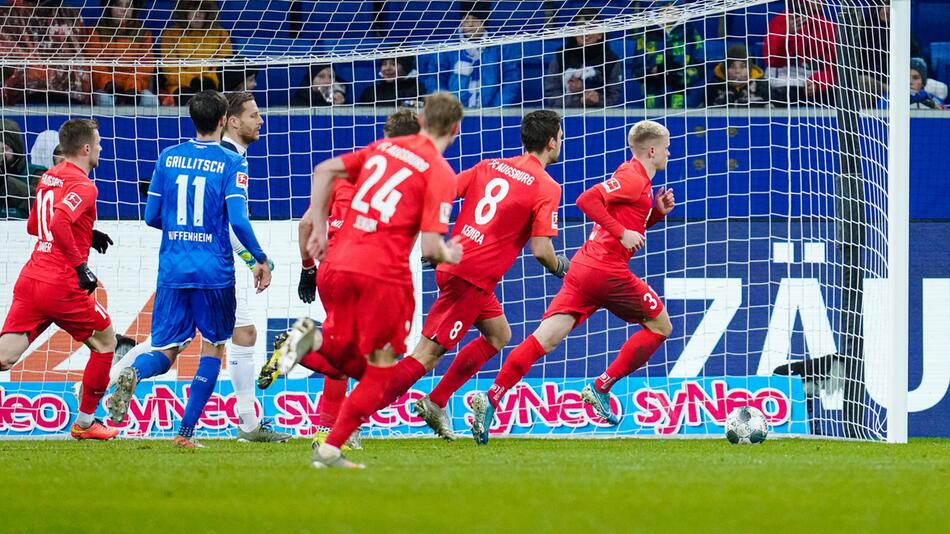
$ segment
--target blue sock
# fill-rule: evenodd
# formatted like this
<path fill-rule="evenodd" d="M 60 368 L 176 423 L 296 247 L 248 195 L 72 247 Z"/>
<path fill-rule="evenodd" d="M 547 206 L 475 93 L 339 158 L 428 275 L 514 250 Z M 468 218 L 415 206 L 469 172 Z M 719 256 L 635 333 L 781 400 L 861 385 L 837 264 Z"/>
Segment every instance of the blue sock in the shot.
<path fill-rule="evenodd" d="M 192 382 L 189 396 L 178 434 L 186 438 L 191 438 L 194 432 L 194 428 L 206 404 L 214 390 L 221 366 L 221 359 L 209 356 L 202 356 L 199 361 L 198 368 Z"/>
<path fill-rule="evenodd" d="M 131 366 L 136 372 L 137 377 L 139 381 L 166 373 L 171 368 L 171 362 L 168 357 L 158 351 L 151 351 L 138 356 Z"/>

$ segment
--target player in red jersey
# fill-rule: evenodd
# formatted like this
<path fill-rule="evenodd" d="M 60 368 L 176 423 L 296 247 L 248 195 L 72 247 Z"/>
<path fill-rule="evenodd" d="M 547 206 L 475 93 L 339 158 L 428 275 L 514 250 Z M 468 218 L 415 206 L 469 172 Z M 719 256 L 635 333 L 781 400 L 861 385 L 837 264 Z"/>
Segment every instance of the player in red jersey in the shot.
<path fill-rule="evenodd" d="M 346 373 L 335 368 L 318 351 L 302 356 L 299 365 L 324 375 L 318 429 L 311 446 L 317 447 L 324 442 L 338 415 L 347 391 L 348 380 Z M 298 287 L 298 296 L 304 303 L 311 303 L 315 300 L 321 273 L 325 274 L 329 264 L 324 260 L 319 271 L 312 256 L 307 251 L 307 245 L 313 227 L 309 208 L 302 217 L 298 227 L 298 240 L 302 263 L 302 269 Z M 334 237 L 342 226 L 355 190 L 354 185 L 346 180 L 335 180 L 333 186 L 327 232 L 327 247 L 332 248 L 336 242 Z M 418 134 L 420 130 L 417 114 L 409 109 L 402 109 L 390 115 L 383 127 L 385 138 Z M 261 389 L 266 389 L 278 375 L 276 358 L 280 353 L 275 350 L 273 356 L 262 368 L 258 384 Z M 319 284 L 322 304 L 326 313 L 325 327 L 332 319 L 332 297 L 324 284 Z M 347 359 L 348 370 L 354 378 L 360 378 L 367 362 L 364 358 Z M 361 448 L 358 428 L 344 444 L 343 450 Z"/>
<path fill-rule="evenodd" d="M 456 176 L 442 155 L 458 134 L 463 109 L 454 95 L 438 92 L 427 98 L 420 120 L 421 134 L 377 141 L 364 149 L 322 162 L 315 168 L 311 207 L 314 221 L 307 252 L 321 262 L 327 257 L 327 218 L 333 179 L 344 177 L 355 184 L 355 193 L 328 259 L 330 267 L 317 283 L 328 288 L 333 308 L 333 321 L 321 332 L 310 319 L 299 319 L 291 330 L 278 361 L 279 372 L 286 374 L 307 352 L 318 351 L 336 368 L 345 370 L 346 361 L 366 357 L 368 361 L 359 384 L 344 402 L 337 420 L 325 442 L 313 452 L 313 467 L 362 467 L 343 458 L 339 447 L 377 408 L 392 381 L 416 381 L 426 370 L 417 361 L 415 367 L 395 366 L 396 356 L 404 353 L 415 305 L 408 257 L 418 237 L 423 256 L 433 264 L 459 262 L 463 249 L 456 239 L 444 242 L 456 189 Z M 413 375 L 406 378 L 397 375 L 407 370 Z"/>
<path fill-rule="evenodd" d="M 59 132 L 59 138 L 65 161 L 48 170 L 40 179 L 36 192 L 36 205 L 29 215 L 27 232 L 39 238 L 30 258 L 21 271 L 14 288 L 14 296 L 0 336 L 0 370 L 8 370 L 15 364 L 33 341 L 53 323 L 92 350 L 83 375 L 79 414 L 69 433 L 76 439 L 112 439 L 119 430 L 107 428 L 93 415 L 107 388 L 116 340 L 109 315 L 92 296 L 99 282 L 87 264 L 90 246 L 104 253 L 111 241 L 107 235 L 95 230 L 97 189 L 87 175 L 98 165 L 101 148 L 97 122 L 86 119 L 74 119 L 64 123 Z"/>
<path fill-rule="evenodd" d="M 487 159 L 458 175 L 459 196 L 464 199 L 452 234 L 461 238 L 464 260 L 456 265 L 441 264 L 437 267 L 436 280 L 441 293 L 430 309 L 423 327 L 422 338 L 411 355 L 430 371 L 444 354 L 462 340 L 473 324 L 483 335 L 462 348 L 432 393 L 416 402 L 414 409 L 440 437 L 450 440 L 455 437 L 444 409 L 450 397 L 510 340 L 512 330 L 494 293 L 495 287 L 528 242 L 535 258 L 554 275 L 562 278 L 570 265 L 566 257 L 556 255 L 551 238 L 557 235 L 557 213 L 561 196 L 561 186 L 545 172 L 546 166 L 558 160 L 562 139 L 560 117 L 553 111 L 539 110 L 524 116 L 521 126 L 521 137 L 526 153 L 513 158 Z M 402 395 L 412 384 L 406 384 L 405 388 L 391 392 L 390 402 Z"/>
<path fill-rule="evenodd" d="M 574 329 L 602 307 L 629 323 L 638 323 L 643 327 L 627 341 L 606 371 L 592 384 L 587 385 L 582 392 L 582 398 L 594 407 L 598 414 L 610 424 L 619 424 L 619 419 L 610 409 L 609 389 L 619 379 L 641 367 L 671 333 L 672 325 L 662 302 L 652 288 L 629 270 L 628 261 L 645 243 L 645 230 L 662 220 L 674 207 L 675 201 L 672 189 L 659 188 L 654 202 L 651 180 L 657 171 L 665 169 L 669 156 L 669 131 L 658 123 L 646 120 L 633 125 L 627 137 L 634 158 L 620 166 L 610 179 L 584 192 L 577 200 L 577 206 L 596 223 L 589 238 L 572 259 L 572 268 L 565 278 L 562 288 L 551 302 L 538 328 L 510 354 L 487 394 L 479 393 L 472 400 L 473 417 L 472 432 L 477 444 L 487 444 L 494 413 L 507 391 L 525 376 L 533 363 L 555 348 Z"/>

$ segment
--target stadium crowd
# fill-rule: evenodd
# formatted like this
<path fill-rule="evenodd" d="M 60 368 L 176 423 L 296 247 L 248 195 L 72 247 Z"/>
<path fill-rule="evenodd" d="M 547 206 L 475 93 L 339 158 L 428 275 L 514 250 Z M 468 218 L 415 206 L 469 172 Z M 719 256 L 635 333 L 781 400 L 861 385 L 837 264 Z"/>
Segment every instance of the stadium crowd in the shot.
<path fill-rule="evenodd" d="M 71 2 L 67 0 L 6 0 L 0 7 L 0 104 L 4 106 L 182 106 L 199 90 L 258 91 L 261 106 L 319 107 L 324 106 L 418 106 L 421 98 L 438 90 L 452 93 L 468 108 L 504 106 L 597 109 L 607 107 L 687 109 L 730 106 L 753 107 L 801 105 L 835 105 L 839 57 L 838 28 L 833 16 L 812 0 L 770 3 L 763 13 L 771 15 L 762 28 L 730 29 L 728 15 L 712 30 L 710 20 L 668 24 L 623 32 L 593 32 L 542 43 L 494 44 L 481 44 L 498 26 L 492 22 L 498 2 L 454 2 L 456 13 L 450 37 L 472 45 L 461 50 L 338 64 L 322 63 L 296 68 L 281 67 L 261 85 L 258 75 L 276 67 L 251 67 L 240 61 L 239 38 L 233 37 L 216 0 L 178 0 L 166 13 L 159 32 L 144 17 L 155 15 L 157 0 L 102 0 L 100 17 L 90 22 L 75 6 L 98 2 Z M 41 162 L 28 159 L 25 138 L 15 121 L 4 121 L 0 143 L 0 211 L 13 218 L 26 217 L 37 178 L 49 164 L 50 145 Z M 889 29 L 887 2 L 867 8 L 857 36 L 859 52 L 851 61 L 861 62 L 857 91 L 867 108 L 886 106 Z M 949 90 L 929 66 L 928 47 L 912 39 L 910 69 L 911 108 L 942 109 Z M 553 24 L 580 25 L 599 22 L 597 9 L 583 8 L 561 13 L 547 9 L 541 14 Z M 684 0 L 629 2 L 630 9 L 665 9 Z M 379 21 L 390 2 L 373 2 L 374 16 Z M 203 60 L 203 66 L 174 65 L 177 60 Z M 283 88 L 275 81 L 282 76 L 289 78 Z"/>
<path fill-rule="evenodd" d="M 266 91 L 283 91 L 289 96 L 270 100 L 295 106 L 416 104 L 418 97 L 440 90 L 454 93 L 467 108 L 517 105 L 599 109 L 606 106 L 686 108 L 732 105 L 834 104 L 838 60 L 837 29 L 832 16 L 813 0 L 792 0 L 784 12 L 782 1 L 768 7 L 767 28 L 747 28 L 744 36 L 732 30 L 725 18 L 715 28 L 707 21 L 668 24 L 624 32 L 590 33 L 543 44 L 539 53 L 517 44 L 481 46 L 481 39 L 492 36 L 495 2 L 455 2 L 457 26 L 453 37 L 472 46 L 461 50 L 349 63 L 345 65 L 314 64 L 282 88 L 266 87 Z M 239 38 L 231 37 L 224 14 L 215 0 L 178 0 L 157 32 L 143 18 L 154 15 L 156 0 L 103 0 L 101 16 L 88 22 L 70 0 L 7 0 L 0 8 L 0 60 L 17 60 L 0 73 L 0 101 L 4 106 L 77 104 L 163 106 L 185 105 L 193 93 L 208 88 L 226 91 L 256 89 L 258 68 L 225 66 L 240 58 Z M 867 7 L 859 41 L 863 89 L 869 96 L 865 105 L 878 106 L 886 90 L 888 24 L 886 2 L 879 7 Z M 933 78 L 924 49 L 913 42 L 912 106 L 942 109 L 947 86 Z M 572 26 L 597 22 L 597 8 L 585 8 L 546 15 Z M 656 0 L 648 2 L 628 2 L 632 9 L 664 9 L 685 0 Z M 377 21 L 389 2 L 372 2 Z M 204 61 L 204 66 L 173 66 L 177 60 Z M 535 74 L 527 64 L 539 59 L 543 70 Z M 531 80 L 538 79 L 541 94 L 534 95 Z M 359 80 L 349 80 L 343 71 L 358 75 Z M 109 65 L 119 60 L 124 66 Z"/>

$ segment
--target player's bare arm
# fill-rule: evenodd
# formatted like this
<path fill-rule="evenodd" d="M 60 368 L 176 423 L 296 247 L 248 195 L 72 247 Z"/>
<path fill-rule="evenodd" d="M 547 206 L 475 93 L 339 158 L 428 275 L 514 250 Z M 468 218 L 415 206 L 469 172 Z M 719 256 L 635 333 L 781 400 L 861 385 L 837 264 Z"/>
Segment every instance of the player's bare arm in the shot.
<path fill-rule="evenodd" d="M 569 267 L 569 261 L 567 257 L 563 255 L 557 255 L 553 246 L 553 240 L 549 237 L 536 236 L 530 238 L 529 245 L 531 251 L 536 260 L 552 274 L 561 278 L 566 274 Z"/>
<path fill-rule="evenodd" d="M 307 246 L 307 252 L 310 257 L 321 261 L 325 258 L 327 243 L 327 221 L 329 214 L 329 206 L 333 188 L 333 180 L 346 176 L 346 169 L 341 158 L 334 158 L 323 161 L 314 168 L 311 198 L 310 216 L 312 223 L 311 231 Z"/>

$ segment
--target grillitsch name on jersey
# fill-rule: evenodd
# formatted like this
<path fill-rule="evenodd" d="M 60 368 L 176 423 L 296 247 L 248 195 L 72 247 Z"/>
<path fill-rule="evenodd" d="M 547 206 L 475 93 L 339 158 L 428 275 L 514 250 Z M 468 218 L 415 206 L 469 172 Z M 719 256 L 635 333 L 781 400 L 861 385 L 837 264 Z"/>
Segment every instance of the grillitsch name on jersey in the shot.
<path fill-rule="evenodd" d="M 204 172 L 220 174 L 224 172 L 225 165 L 225 161 L 217 161 L 200 158 L 191 157 L 176 155 L 166 156 L 165 166 L 170 167 L 187 170 L 199 170 Z"/>

